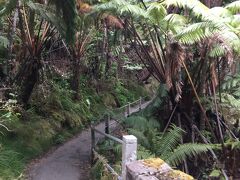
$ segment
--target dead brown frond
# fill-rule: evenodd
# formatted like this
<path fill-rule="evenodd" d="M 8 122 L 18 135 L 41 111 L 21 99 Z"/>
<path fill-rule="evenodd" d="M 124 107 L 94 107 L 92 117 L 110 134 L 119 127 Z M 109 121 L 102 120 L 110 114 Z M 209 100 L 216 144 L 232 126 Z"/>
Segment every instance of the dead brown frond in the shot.
<path fill-rule="evenodd" d="M 76 4 L 77 8 L 77 9 L 80 15 L 81 14 L 90 13 L 92 10 L 92 6 L 87 3 L 86 3 L 81 0 L 77 0 Z"/>
<path fill-rule="evenodd" d="M 175 42 L 170 44 L 167 47 L 167 51 L 166 56 L 167 54 L 167 60 L 165 68 L 165 74 L 166 84 L 169 90 L 170 89 L 173 87 L 175 87 L 176 95 L 175 100 L 178 101 L 181 97 L 182 92 L 181 88 L 182 86 L 181 73 L 180 75 L 182 64 L 185 60 L 185 58 L 186 56 L 183 48 L 179 43 Z"/>
<path fill-rule="evenodd" d="M 119 18 L 112 15 L 106 14 L 104 14 L 103 17 L 106 21 L 108 27 L 119 28 L 117 29 L 121 29 L 125 28 L 123 26 L 123 22 Z"/>

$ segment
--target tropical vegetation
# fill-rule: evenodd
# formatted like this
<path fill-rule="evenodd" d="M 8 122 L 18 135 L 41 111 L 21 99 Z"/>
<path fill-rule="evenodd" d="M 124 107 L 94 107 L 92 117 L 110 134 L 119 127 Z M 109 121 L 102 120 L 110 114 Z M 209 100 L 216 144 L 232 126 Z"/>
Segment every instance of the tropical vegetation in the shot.
<path fill-rule="evenodd" d="M 24 167 L 32 159 L 47 151 L 51 146 L 62 143 L 85 127 L 99 120 L 106 110 L 119 107 L 142 96 L 149 95 L 152 102 L 146 109 L 128 118 L 121 118 L 121 124 L 124 132 L 138 137 L 139 143 L 139 158 L 160 157 L 170 164 L 192 175 L 197 179 L 222 178 L 229 178 L 236 179 L 240 178 L 239 150 L 240 84 L 239 60 L 240 50 L 240 1 L 224 0 L 163 0 L 159 1 L 149 0 L 0 0 L 0 163 L 0 179 L 11 179 L 23 176 Z M 115 146 L 113 153 L 116 158 L 110 163 L 119 164 L 119 147 Z M 112 142 L 104 142 L 101 148 L 105 151 Z"/>

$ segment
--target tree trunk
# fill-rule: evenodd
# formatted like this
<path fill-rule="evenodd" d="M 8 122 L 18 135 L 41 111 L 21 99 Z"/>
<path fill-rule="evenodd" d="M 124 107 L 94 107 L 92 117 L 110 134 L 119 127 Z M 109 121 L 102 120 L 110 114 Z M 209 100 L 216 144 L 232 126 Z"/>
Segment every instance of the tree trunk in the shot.
<path fill-rule="evenodd" d="M 210 8 L 220 6 L 222 5 L 222 0 L 202 0 L 202 4 L 203 3 L 208 7 Z"/>
<path fill-rule="evenodd" d="M 110 70 L 111 66 L 110 52 L 109 45 L 108 30 L 108 28 L 106 20 L 104 20 L 104 32 L 103 47 L 103 56 L 105 60 L 106 58 L 105 73 L 105 78 L 107 79 L 108 74 Z"/>
<path fill-rule="evenodd" d="M 21 87 L 20 98 L 21 102 L 25 105 L 29 104 L 28 103 L 34 88 L 39 78 L 39 71 L 41 68 L 41 64 L 39 59 L 29 59 L 31 60 L 26 62 L 28 63 L 24 63 L 22 68 L 22 72 L 20 72 L 20 77 L 17 79 L 20 79 L 22 83 L 21 82 Z"/>
<path fill-rule="evenodd" d="M 73 70 L 73 74 L 71 83 L 72 89 L 74 92 L 73 100 L 74 98 L 74 100 L 78 100 L 82 99 L 80 97 L 80 73 L 81 75 L 80 69 L 81 67 L 80 62 L 80 58 L 78 58 L 74 57 L 73 62 L 74 60 L 72 70 Z"/>
<path fill-rule="evenodd" d="M 117 67 L 116 78 L 119 79 L 122 75 L 124 62 L 122 58 L 123 52 L 123 40 L 120 35 L 120 49 L 119 54 L 117 60 Z"/>

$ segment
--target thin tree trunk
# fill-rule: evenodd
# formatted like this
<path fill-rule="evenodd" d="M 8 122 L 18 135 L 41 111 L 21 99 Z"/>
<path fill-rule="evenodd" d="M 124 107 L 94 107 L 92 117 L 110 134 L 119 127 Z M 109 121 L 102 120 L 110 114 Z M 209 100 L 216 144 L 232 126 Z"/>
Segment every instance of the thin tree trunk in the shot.
<path fill-rule="evenodd" d="M 123 40 L 121 35 L 120 38 L 120 49 L 117 61 L 117 67 L 116 78 L 118 79 L 122 76 L 123 66 L 124 63 L 122 59 L 123 51 Z"/>
<path fill-rule="evenodd" d="M 73 95 L 74 100 L 78 100 L 82 99 L 80 97 L 80 73 L 81 75 L 80 69 L 81 67 L 80 62 L 80 58 L 78 58 L 74 57 L 73 62 L 74 60 L 73 65 L 73 72 L 72 81 L 71 83 L 72 89 L 74 92 L 74 97 Z"/>
<path fill-rule="evenodd" d="M 110 54 L 108 53 L 110 53 L 109 49 L 110 51 L 109 45 L 108 30 L 108 28 L 106 20 L 104 20 L 104 32 L 103 47 L 103 55 L 104 59 L 106 59 L 105 72 L 105 76 L 106 80 L 111 67 L 111 63 Z"/>
<path fill-rule="evenodd" d="M 10 70 L 9 65 L 9 60 L 10 62 L 12 58 L 13 42 L 13 37 L 15 34 L 16 30 L 16 26 L 18 14 L 18 12 L 16 9 L 13 16 L 13 22 L 11 27 L 11 24 L 9 24 L 9 31 L 8 38 L 9 42 L 8 53 L 8 60 L 5 61 L 5 65 L 4 70 L 5 70 L 4 74 L 6 74 L 8 76 Z"/>
<path fill-rule="evenodd" d="M 27 105 L 28 103 L 34 88 L 39 78 L 39 71 L 41 68 L 41 64 L 39 59 L 29 59 L 21 66 L 25 66 L 23 67 L 22 68 L 21 77 L 18 78 L 20 78 L 22 82 L 21 87 L 21 91 L 20 95 L 21 101 L 24 105 Z"/>

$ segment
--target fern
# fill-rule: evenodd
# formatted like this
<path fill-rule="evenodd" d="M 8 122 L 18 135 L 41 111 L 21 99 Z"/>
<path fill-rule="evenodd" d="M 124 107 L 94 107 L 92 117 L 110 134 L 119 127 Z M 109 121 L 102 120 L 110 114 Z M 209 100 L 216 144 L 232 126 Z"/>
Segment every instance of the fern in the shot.
<path fill-rule="evenodd" d="M 52 24 L 52 25 L 56 27 L 60 34 L 64 37 L 65 37 L 66 31 L 66 26 L 62 20 L 62 19 L 55 15 L 58 13 L 51 7 L 41 4 L 37 3 L 34 3 L 30 1 L 27 4 L 30 8 L 31 9 L 35 11 L 39 16 Z"/>
<path fill-rule="evenodd" d="M 124 125 L 125 123 L 126 127 L 131 128 L 142 131 L 144 131 L 148 129 L 148 122 L 144 117 L 138 116 L 132 116 L 128 118 L 127 117 L 124 121 Z"/>
<path fill-rule="evenodd" d="M 130 129 L 132 128 L 128 129 L 128 133 L 137 137 L 138 141 L 138 143 L 139 143 L 143 146 L 147 148 L 150 148 L 150 144 L 149 141 L 142 131 L 141 131 L 134 129 Z"/>
<path fill-rule="evenodd" d="M 238 88 L 240 85 L 240 76 L 239 74 L 233 77 L 229 76 L 227 76 L 223 84 L 222 85 L 222 89 L 225 91 L 233 91 L 238 90 Z"/>
<path fill-rule="evenodd" d="M 1 9 L 0 13 L 0 17 L 3 16 L 8 15 L 15 9 L 17 4 L 17 0 L 8 0 L 5 4 L 3 8 L 4 9 Z"/>
<path fill-rule="evenodd" d="M 130 15 L 135 18 L 146 18 L 147 16 L 147 15 L 146 11 L 145 11 L 137 5 L 132 4 L 127 1 L 123 0 L 113 0 L 106 3 L 101 4 L 94 7 L 95 12 L 111 12 L 115 14 L 124 15 Z"/>
<path fill-rule="evenodd" d="M 151 151 L 140 145 L 138 146 L 137 159 L 143 159 L 154 158 L 155 156 Z"/>
<path fill-rule="evenodd" d="M 218 26 L 217 26 L 210 22 L 198 22 L 200 23 L 196 23 L 192 24 L 186 28 L 181 32 L 177 35 L 174 37 L 177 39 L 181 42 L 185 44 L 193 44 L 197 42 L 199 42 L 204 39 L 213 36 L 214 33 L 218 31 Z"/>
<path fill-rule="evenodd" d="M 158 3 L 151 3 L 147 10 L 147 17 L 154 23 L 159 24 L 163 18 L 167 15 L 167 12 L 165 8 L 162 4 Z"/>
<path fill-rule="evenodd" d="M 156 155 L 162 156 L 166 156 L 169 152 L 173 151 L 178 145 L 179 144 L 182 137 L 182 135 L 184 131 L 180 128 L 174 125 L 172 125 L 171 129 L 165 134 L 158 139 L 156 140 L 158 141 L 154 143 L 158 144 L 155 146 L 157 147 L 156 151 Z"/>
<path fill-rule="evenodd" d="M 231 12 L 236 14 L 240 12 L 240 0 L 236 1 L 235 1 L 227 5 L 225 8 L 231 11 Z"/>
<path fill-rule="evenodd" d="M 7 48 L 9 44 L 9 42 L 7 38 L 3 36 L 0 36 L 0 47 L 3 46 L 1 47 Z"/>
<path fill-rule="evenodd" d="M 214 58 L 223 56 L 228 52 L 229 52 L 227 48 L 225 46 L 218 44 L 214 46 L 209 53 L 209 56 Z"/>
<path fill-rule="evenodd" d="M 177 166 L 181 163 L 187 158 L 195 157 L 196 156 L 202 153 L 204 153 L 211 149 L 211 145 L 201 144 L 192 144 L 191 143 L 187 144 L 180 145 L 167 157 L 161 156 L 164 160 L 172 166 Z"/>

